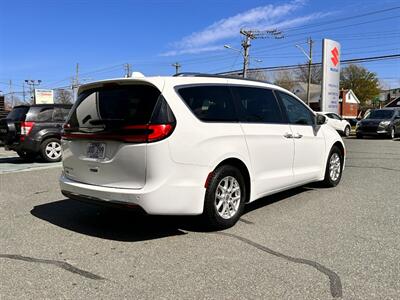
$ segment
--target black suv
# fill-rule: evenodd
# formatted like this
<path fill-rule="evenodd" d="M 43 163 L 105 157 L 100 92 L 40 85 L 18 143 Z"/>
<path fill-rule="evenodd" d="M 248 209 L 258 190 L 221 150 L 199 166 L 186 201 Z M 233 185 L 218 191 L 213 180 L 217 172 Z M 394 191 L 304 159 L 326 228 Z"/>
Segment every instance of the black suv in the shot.
<path fill-rule="evenodd" d="M 62 128 L 65 121 L 72 106 L 67 104 L 42 104 L 38 105 L 25 105 L 15 106 L 5 119 L 0 119 L 0 139 L 4 144 L 5 150 L 13 150 L 17 152 L 19 156 L 25 159 L 33 159 L 39 154 L 45 161 L 52 162 L 60 161 L 62 157 L 61 144 L 60 140 Z"/>
<path fill-rule="evenodd" d="M 393 139 L 398 136 L 400 136 L 400 108 L 387 108 L 379 109 L 374 109 L 369 112 L 364 118 L 357 123 L 356 128 L 356 134 L 357 138 L 361 138 L 364 136 L 384 136 L 389 137 Z"/>

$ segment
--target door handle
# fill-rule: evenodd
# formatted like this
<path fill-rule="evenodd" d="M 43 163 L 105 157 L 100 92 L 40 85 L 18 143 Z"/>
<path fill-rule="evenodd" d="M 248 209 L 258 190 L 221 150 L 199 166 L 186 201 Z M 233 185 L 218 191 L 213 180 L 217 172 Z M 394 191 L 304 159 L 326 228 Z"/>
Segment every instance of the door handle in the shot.
<path fill-rule="evenodd" d="M 298 133 L 296 133 L 293 137 L 293 138 L 298 139 L 302 138 L 304 136 Z"/>
<path fill-rule="evenodd" d="M 285 133 L 284 136 L 286 138 L 293 138 L 293 135 L 290 133 Z"/>

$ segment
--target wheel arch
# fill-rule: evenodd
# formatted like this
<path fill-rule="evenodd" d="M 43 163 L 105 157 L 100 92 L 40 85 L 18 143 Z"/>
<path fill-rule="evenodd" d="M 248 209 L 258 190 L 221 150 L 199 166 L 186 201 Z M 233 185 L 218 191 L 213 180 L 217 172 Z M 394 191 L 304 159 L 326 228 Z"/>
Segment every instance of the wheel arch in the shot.
<path fill-rule="evenodd" d="M 246 187 L 246 196 L 245 203 L 247 203 L 250 201 L 251 189 L 251 179 L 249 170 L 247 166 L 243 161 L 239 159 L 234 157 L 230 157 L 223 160 L 217 164 L 213 170 L 214 170 L 223 165 L 230 165 L 236 167 L 242 174 L 244 178 Z"/>

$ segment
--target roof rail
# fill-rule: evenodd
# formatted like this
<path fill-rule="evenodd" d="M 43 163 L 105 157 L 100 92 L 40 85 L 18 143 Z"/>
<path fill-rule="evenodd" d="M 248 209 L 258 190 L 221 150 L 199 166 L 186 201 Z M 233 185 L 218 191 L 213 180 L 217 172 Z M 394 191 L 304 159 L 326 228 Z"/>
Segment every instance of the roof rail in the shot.
<path fill-rule="evenodd" d="M 232 75 L 212 74 L 203 73 L 191 72 L 181 72 L 183 73 L 178 73 L 172 76 L 175 77 L 207 77 L 216 78 L 235 79 L 247 81 L 251 81 L 265 83 L 272 84 L 271 82 L 254 79 L 239 77 L 239 74 L 238 76 Z"/>

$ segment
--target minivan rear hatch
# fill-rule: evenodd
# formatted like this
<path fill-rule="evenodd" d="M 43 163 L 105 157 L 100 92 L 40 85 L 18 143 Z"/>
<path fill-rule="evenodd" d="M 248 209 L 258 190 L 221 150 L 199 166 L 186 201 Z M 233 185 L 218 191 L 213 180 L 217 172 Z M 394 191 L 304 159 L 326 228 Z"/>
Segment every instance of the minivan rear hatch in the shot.
<path fill-rule="evenodd" d="M 139 189 L 144 186 L 146 179 L 146 152 L 148 143 L 159 141 L 169 136 L 175 127 L 175 119 L 159 88 L 145 81 L 133 81 L 107 83 L 83 90 L 79 95 L 68 120 L 64 127 L 63 137 L 64 141 L 64 170 L 67 177 L 73 180 L 85 183 L 110 187 Z"/>

